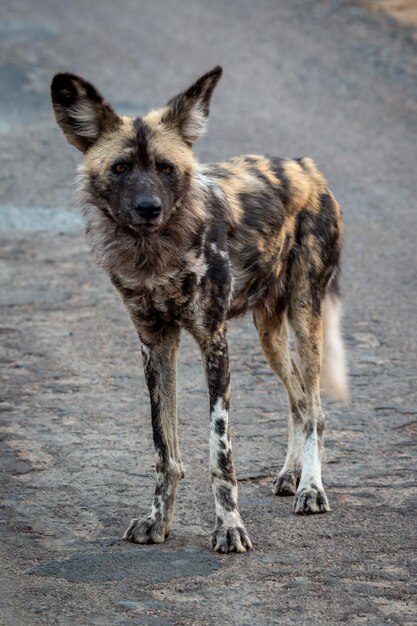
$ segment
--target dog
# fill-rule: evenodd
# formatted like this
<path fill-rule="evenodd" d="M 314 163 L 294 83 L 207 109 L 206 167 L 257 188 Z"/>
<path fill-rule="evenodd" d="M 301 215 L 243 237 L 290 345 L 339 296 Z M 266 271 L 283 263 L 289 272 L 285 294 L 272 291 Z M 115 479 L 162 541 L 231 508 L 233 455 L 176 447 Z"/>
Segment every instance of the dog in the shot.
<path fill-rule="evenodd" d="M 223 72 L 218 65 L 172 99 L 163 107 L 138 118 L 120 117 L 89 82 L 68 72 L 55 75 L 50 89 L 57 122 L 69 142 L 84 154 L 77 183 L 86 223 L 86 233 L 94 258 L 108 274 L 130 316 L 139 337 L 146 381 L 149 388 L 157 480 L 151 511 L 146 517 L 132 519 L 123 539 L 138 543 L 163 543 L 171 531 L 177 485 L 184 475 L 177 435 L 176 398 L 176 362 L 181 328 L 192 334 L 201 350 L 208 388 L 210 412 L 210 470 L 215 502 L 215 523 L 211 545 L 216 552 L 244 552 L 253 546 L 239 514 L 236 477 L 233 465 L 229 416 L 230 378 L 227 336 L 227 321 L 251 311 L 267 361 L 286 388 L 290 406 L 288 449 L 284 464 L 273 483 L 273 494 L 295 496 L 293 509 L 296 514 L 321 513 L 330 510 L 321 477 L 324 419 L 320 398 L 320 380 L 340 399 L 348 394 L 344 348 L 340 330 L 341 313 L 338 280 L 343 234 L 342 213 L 324 178 L 310 158 L 289 159 L 248 155 L 213 164 L 200 165 L 191 147 L 205 130 L 212 94 Z M 298 357 L 293 358 L 288 339 L 288 330 L 293 329 Z"/>

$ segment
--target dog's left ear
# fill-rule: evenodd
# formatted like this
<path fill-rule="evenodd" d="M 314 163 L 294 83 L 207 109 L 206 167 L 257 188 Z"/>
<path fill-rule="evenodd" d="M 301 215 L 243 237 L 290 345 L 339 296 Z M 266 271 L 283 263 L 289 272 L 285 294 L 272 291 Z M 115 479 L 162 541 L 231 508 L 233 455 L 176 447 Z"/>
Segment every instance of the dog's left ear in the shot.
<path fill-rule="evenodd" d="M 185 91 L 172 98 L 167 104 L 167 110 L 164 114 L 161 121 L 167 126 L 173 128 L 177 128 L 186 143 L 191 144 L 195 142 L 205 131 L 212 93 L 216 85 L 222 74 L 222 67 L 216 66 L 215 68 L 201 77 Z"/>
<path fill-rule="evenodd" d="M 64 133 L 69 143 L 73 145 L 82 152 L 86 152 L 97 142 L 104 132 L 117 129 L 121 122 L 120 118 L 110 106 L 104 100 L 100 93 L 88 82 L 82 78 L 73 74 L 61 73 L 54 77 L 51 86 L 51 98 L 57 122 Z"/>

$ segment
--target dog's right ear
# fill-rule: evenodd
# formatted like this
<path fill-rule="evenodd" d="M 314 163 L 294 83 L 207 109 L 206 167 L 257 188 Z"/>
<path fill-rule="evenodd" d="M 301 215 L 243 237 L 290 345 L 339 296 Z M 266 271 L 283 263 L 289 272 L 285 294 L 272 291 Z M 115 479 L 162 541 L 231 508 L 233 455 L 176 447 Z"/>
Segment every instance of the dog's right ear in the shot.
<path fill-rule="evenodd" d="M 83 153 L 93 146 L 105 131 L 117 129 L 121 122 L 120 118 L 110 106 L 106 103 L 101 95 L 90 83 L 75 75 L 67 73 L 61 73 L 54 77 L 51 86 L 51 97 L 56 119 L 58 124 L 64 133 L 69 143 L 73 145 Z"/>
<path fill-rule="evenodd" d="M 209 71 L 200 78 L 187 89 L 168 101 L 167 105 L 167 109 L 162 118 L 162 122 L 169 127 L 178 129 L 182 137 L 187 144 L 191 145 L 204 133 L 209 112 L 209 106 L 213 91 L 222 74 L 222 67 L 216 66 L 213 70 Z"/>

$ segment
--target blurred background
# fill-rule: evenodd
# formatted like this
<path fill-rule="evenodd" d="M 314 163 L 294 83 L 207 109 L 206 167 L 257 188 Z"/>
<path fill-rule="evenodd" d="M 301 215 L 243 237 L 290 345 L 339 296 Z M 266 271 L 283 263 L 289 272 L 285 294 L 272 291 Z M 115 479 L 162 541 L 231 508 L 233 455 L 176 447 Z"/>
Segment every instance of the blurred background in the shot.
<path fill-rule="evenodd" d="M 104 0 L 95 2 L 48 0 L 3 0 L 0 7 L 0 260 L 2 364 L 3 506 L 0 529 L 4 534 L 4 624 L 26 624 L 246 624 L 302 623 L 307 610 L 310 623 L 415 623 L 415 576 L 412 572 L 412 539 L 415 535 L 416 337 L 417 275 L 416 253 L 417 207 L 417 2 L 410 0 L 210 0 Z M 188 338 L 184 338 L 180 366 L 180 429 L 187 473 L 180 495 L 173 535 L 164 548 L 137 548 L 117 541 L 132 516 L 145 513 L 151 499 L 153 454 L 146 393 L 133 329 L 104 275 L 92 265 L 83 236 L 83 227 L 72 184 L 80 154 L 66 142 L 53 117 L 48 90 L 53 73 L 70 70 L 92 82 L 119 112 L 137 116 L 161 104 L 218 63 L 225 71 L 214 95 L 208 133 L 195 147 L 200 159 L 212 162 L 245 152 L 292 157 L 311 156 L 325 174 L 345 213 L 346 241 L 343 261 L 344 331 L 349 351 L 353 403 L 347 408 L 326 400 L 329 425 L 324 476 L 334 513 L 305 520 L 292 517 L 290 500 L 270 496 L 270 479 L 285 456 L 287 397 L 264 363 L 250 319 L 241 320 L 231 327 L 234 445 L 242 512 L 257 550 L 241 560 L 211 556 L 207 548 L 213 514 L 207 467 L 207 409 L 198 351 Z"/>

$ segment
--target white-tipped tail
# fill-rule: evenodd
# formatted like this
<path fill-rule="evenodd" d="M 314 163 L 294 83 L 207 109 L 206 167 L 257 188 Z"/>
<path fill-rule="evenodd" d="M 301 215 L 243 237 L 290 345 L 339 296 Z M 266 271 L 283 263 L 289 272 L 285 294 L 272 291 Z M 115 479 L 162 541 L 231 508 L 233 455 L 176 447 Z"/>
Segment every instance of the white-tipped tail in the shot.
<path fill-rule="evenodd" d="M 327 293 L 322 303 L 323 325 L 324 334 L 323 345 L 323 356 L 321 374 L 321 384 L 324 390 L 336 398 L 345 402 L 349 401 L 349 395 L 347 369 L 345 350 L 344 344 L 341 333 L 341 303 L 338 297 L 332 293 Z"/>

